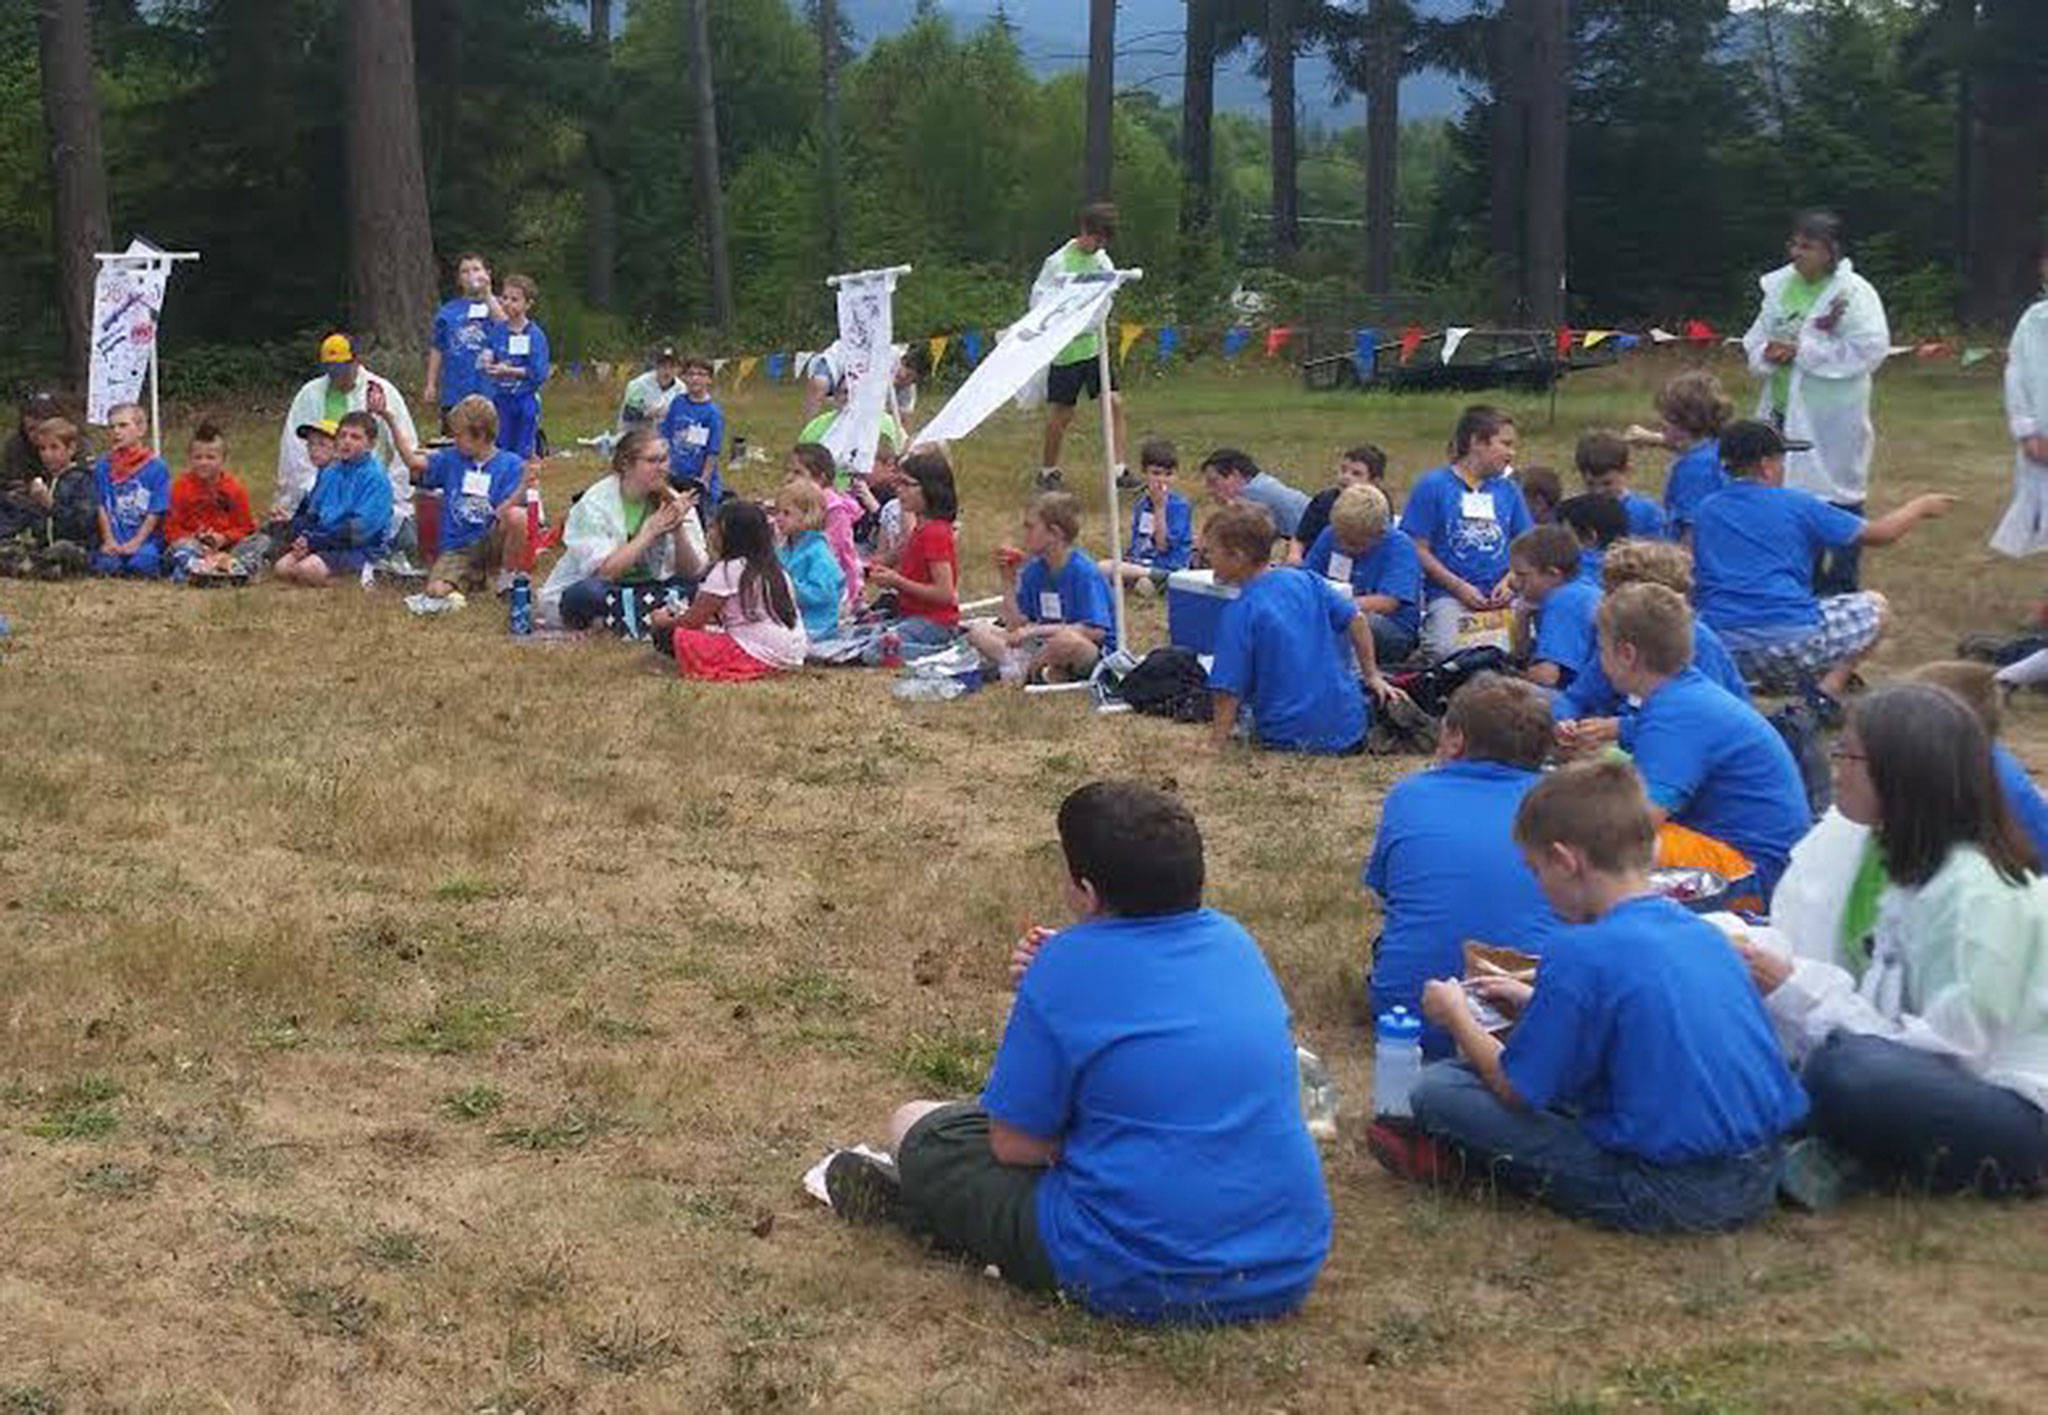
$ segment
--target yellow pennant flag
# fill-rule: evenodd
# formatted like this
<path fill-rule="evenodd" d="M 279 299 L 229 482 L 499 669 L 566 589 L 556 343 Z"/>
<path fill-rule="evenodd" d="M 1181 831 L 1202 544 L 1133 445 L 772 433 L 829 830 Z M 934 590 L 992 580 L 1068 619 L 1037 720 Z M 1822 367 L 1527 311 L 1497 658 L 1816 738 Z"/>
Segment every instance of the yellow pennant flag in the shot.
<path fill-rule="evenodd" d="M 1591 330 L 1586 332 L 1583 339 L 1583 347 L 1590 349 L 1615 336 L 1615 330 Z"/>
<path fill-rule="evenodd" d="M 738 370 L 733 384 L 736 389 L 747 381 L 759 363 L 759 358 L 755 356 L 746 356 L 739 359 Z"/>
<path fill-rule="evenodd" d="M 1119 355 L 1119 364 L 1126 360 L 1132 346 L 1145 332 L 1145 326 L 1138 323 L 1123 322 L 1120 326 Z"/>
<path fill-rule="evenodd" d="M 928 341 L 929 366 L 934 372 L 940 367 L 950 346 L 950 336 L 941 335 L 932 337 Z"/>

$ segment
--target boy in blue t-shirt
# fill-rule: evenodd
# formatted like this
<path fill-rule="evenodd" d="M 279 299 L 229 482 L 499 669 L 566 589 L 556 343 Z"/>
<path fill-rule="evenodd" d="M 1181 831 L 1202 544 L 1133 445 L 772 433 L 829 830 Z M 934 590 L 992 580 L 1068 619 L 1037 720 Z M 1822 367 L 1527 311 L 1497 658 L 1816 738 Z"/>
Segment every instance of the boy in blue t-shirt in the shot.
<path fill-rule="evenodd" d="M 999 667 L 1006 682 L 1073 682 L 1091 675 L 1102 653 L 1116 648 L 1114 611 L 1109 585 L 1094 562 L 1074 546 L 1080 530 L 1079 500 L 1064 492 L 1046 492 L 1035 497 L 1021 522 L 1024 547 L 998 546 L 993 554 L 1004 585 L 1002 625 L 985 621 L 969 627 L 967 639 L 986 661 Z"/>
<path fill-rule="evenodd" d="M 892 1118 L 894 1168 L 847 1151 L 828 1162 L 824 1183 L 835 1211 L 854 1221 L 892 1220 L 999 1270 L 1005 1280 L 1027 1290 L 1064 1292 L 1099 1315 L 1148 1323 L 1208 1324 L 1263 1319 L 1295 1310 L 1306 1297 L 1329 1250 L 1332 1213 L 1318 1155 L 1302 1116 L 1288 1006 L 1255 940 L 1232 918 L 1203 907 L 1203 844 L 1193 814 L 1175 797 L 1136 783 L 1094 782 L 1067 796 L 1057 815 L 1073 928 L 1029 931 L 1010 959 L 1017 995 L 980 1104 L 911 1102 Z"/>
<path fill-rule="evenodd" d="M 1783 1137 L 1808 1108 L 1742 960 L 1717 928 L 1650 887 L 1657 824 L 1634 774 L 1624 762 L 1606 760 L 1561 768 L 1528 792 L 1517 813 L 1514 838 L 1564 926 L 1552 936 L 1532 984 L 1504 978 L 1476 979 L 1471 989 L 1518 1023 L 1505 1043 L 1480 1028 L 1459 980 L 1435 979 L 1423 990 L 1424 1015 L 1453 1033 L 1462 1061 L 1427 1068 L 1411 1096 L 1417 1134 L 1385 1122 L 1375 1125 L 1368 1145 L 1399 1174 L 1424 1178 L 1464 1169 L 1600 1226 L 1642 1233 L 1731 1230 L 1766 1213 L 1774 1201 Z"/>
<path fill-rule="evenodd" d="M 1250 716 L 1250 736 L 1260 746 L 1317 754 L 1344 754 L 1361 750 L 1368 725 L 1367 705 L 1342 651 L 1348 636 L 1366 692 L 1382 702 L 1397 692 L 1380 674 L 1369 627 L 1349 596 L 1306 570 L 1269 564 L 1276 532 L 1262 507 L 1234 503 L 1213 514 L 1203 528 L 1203 549 L 1218 582 L 1240 590 L 1222 610 L 1209 678 L 1214 713 L 1211 742 L 1219 750 L 1232 739 L 1242 704 Z"/>
<path fill-rule="evenodd" d="M 1122 564 L 1105 558 L 1098 566 L 1106 577 L 1121 574 L 1126 584 L 1146 594 L 1163 590 L 1169 574 L 1188 567 L 1194 548 L 1191 503 L 1173 487 L 1177 468 L 1177 450 L 1169 440 L 1154 438 L 1142 443 L 1139 452 L 1144 490 L 1133 502 Z"/>
<path fill-rule="evenodd" d="M 1538 526 L 1518 536 L 1511 546 L 1511 561 L 1520 603 L 1512 632 L 1516 658 L 1524 662 L 1523 676 L 1540 687 L 1554 689 L 1568 688 L 1596 645 L 1594 619 L 1601 597 L 1601 589 L 1581 576 L 1581 544 L 1576 534 L 1564 524 Z"/>
<path fill-rule="evenodd" d="M 1944 516 L 1956 499 L 1944 494 L 1920 494 L 1886 515 L 1867 521 L 1810 493 L 1783 485 L 1785 453 L 1806 445 L 1789 443 L 1767 422 L 1743 421 L 1730 424 L 1720 438 L 1721 455 L 1732 480 L 1696 507 L 1693 528 L 1698 611 L 1722 637 L 1748 680 L 1768 691 L 1789 694 L 1813 688 L 1839 703 L 1858 664 L 1874 649 L 1889 620 L 1885 597 L 1870 590 L 1817 599 L 1813 587 L 1816 568 L 1824 552 L 1852 546 L 1884 547 L 1900 539 L 1922 520 Z"/>
<path fill-rule="evenodd" d="M 1452 439 L 1454 462 L 1426 473 L 1413 488 L 1402 512 L 1402 529 L 1415 544 L 1426 579 L 1426 597 L 1420 638 L 1423 655 L 1434 661 L 1453 651 L 1461 618 L 1468 612 L 1507 608 L 1512 600 L 1508 545 L 1534 524 L 1519 488 L 1508 474 L 1518 445 L 1514 420 L 1497 408 L 1476 404 L 1462 413 Z"/>
<path fill-rule="evenodd" d="M 1482 674 L 1457 689 L 1445 714 L 1435 765 L 1398 781 L 1387 794 L 1362 882 L 1380 898 L 1384 924 L 1371 958 L 1371 1011 L 1375 1017 L 1398 1005 L 1418 1015 L 1424 983 L 1463 971 L 1463 943 L 1474 940 L 1539 955 L 1558 923 L 1513 841 L 1513 819 L 1524 796 L 1538 781 L 1551 744 L 1551 717 L 1542 693 L 1529 684 L 1500 674 Z M 1425 1057 L 1438 1060 L 1454 1051 L 1450 1033 L 1431 1023 L 1421 1037 Z"/>
<path fill-rule="evenodd" d="M 162 526 L 170 504 L 171 475 L 168 466 L 150 449 L 148 415 L 138 403 L 120 403 L 110 409 L 110 451 L 95 463 L 93 475 L 97 508 L 97 548 L 89 560 L 95 574 L 152 578 L 161 573 L 164 548 Z"/>
<path fill-rule="evenodd" d="M 1600 430 L 1584 434 L 1576 445 L 1575 462 L 1586 494 L 1618 500 L 1624 512 L 1628 537 L 1642 539 L 1663 539 L 1668 536 L 1665 513 L 1657 502 L 1629 489 L 1630 451 L 1627 441 L 1618 433 Z"/>
<path fill-rule="evenodd" d="M 493 292 L 489 267 L 481 255 L 469 251 L 456 258 L 456 295 L 437 309 L 427 363 L 424 397 L 428 406 L 437 406 L 444 416 L 460 400 L 475 393 L 489 398 L 492 390 L 480 364 L 488 352 L 492 324 L 502 318 L 503 309 Z"/>
<path fill-rule="evenodd" d="M 1661 422 L 1659 430 L 1631 428 L 1630 437 L 1664 445 L 1676 454 L 1668 470 L 1662 502 L 1669 534 L 1676 540 L 1688 537 L 1698 504 L 1725 487 L 1728 479 L 1722 465 L 1718 435 L 1733 413 L 1733 404 L 1714 375 L 1704 370 L 1689 370 L 1670 379 L 1660 391 L 1656 403 Z"/>
<path fill-rule="evenodd" d="M 661 431 L 670 448 L 670 483 L 680 489 L 689 481 L 703 485 L 703 506 L 715 509 L 723 495 L 719 464 L 724 442 L 725 426 L 722 408 L 711 397 L 713 370 L 709 359 L 692 354 L 683 361 L 682 374 L 686 393 L 670 402 Z"/>
<path fill-rule="evenodd" d="M 493 574 L 530 566 L 527 523 L 522 495 L 527 480 L 524 460 L 501 448 L 497 410 L 489 400 L 474 394 L 455 405 L 447 414 L 454 445 L 425 454 L 413 444 L 402 425 L 394 422 L 380 400 L 372 399 L 373 411 L 386 422 L 400 456 L 423 489 L 441 493 L 438 553 L 428 573 L 425 593 L 440 598 L 459 588 L 472 591 L 484 588 Z"/>
<path fill-rule="evenodd" d="M 1757 894 L 1769 898 L 1794 846 L 1814 822 L 1799 769 L 1780 733 L 1751 706 L 1705 678 L 1693 664 L 1693 615 L 1680 596 L 1659 584 L 1639 583 L 1613 591 L 1601 603 L 1598 620 L 1602 664 L 1615 689 L 1641 705 L 1620 723 L 1619 744 L 1633 759 L 1661 825 L 1666 819 L 1742 853 L 1756 871 Z"/>
<path fill-rule="evenodd" d="M 491 325 L 488 347 L 479 368 L 491 383 L 490 396 L 497 410 L 497 446 L 521 459 L 531 459 L 536 453 L 541 403 L 540 390 L 551 375 L 551 351 L 545 330 L 528 315 L 538 296 L 537 284 L 527 276 L 514 274 L 505 278 L 501 300 L 503 318 Z"/>
<path fill-rule="evenodd" d="M 1325 524 L 1310 544 L 1301 562 L 1302 567 L 1335 583 L 1351 595 L 1357 610 L 1368 621 L 1378 662 L 1399 664 L 1414 652 L 1419 636 L 1423 574 L 1413 544 L 1401 530 L 1389 524 L 1391 511 L 1383 491 L 1374 486 L 1356 482 L 1343 488 L 1331 505 Z"/>

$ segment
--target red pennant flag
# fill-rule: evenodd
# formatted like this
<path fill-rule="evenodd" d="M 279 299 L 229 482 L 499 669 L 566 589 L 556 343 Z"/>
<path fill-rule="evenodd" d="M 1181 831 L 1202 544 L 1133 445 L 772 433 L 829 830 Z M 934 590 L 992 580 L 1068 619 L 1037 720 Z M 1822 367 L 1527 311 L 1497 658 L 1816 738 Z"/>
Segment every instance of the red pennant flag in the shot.
<path fill-rule="evenodd" d="M 1268 330 L 1265 343 L 1265 356 L 1270 359 L 1276 357 L 1293 338 L 1295 331 L 1291 326 L 1279 326 Z"/>
<path fill-rule="evenodd" d="M 1690 319 L 1685 322 L 1683 329 L 1683 337 L 1689 342 L 1700 344 L 1711 344 L 1717 337 L 1715 330 L 1706 322 L 1696 319 Z"/>
<path fill-rule="evenodd" d="M 1953 352 L 1953 346 L 1946 341 L 1930 340 L 1922 342 L 1915 347 L 1916 356 L 1922 358 L 1933 358 L 1947 356 Z"/>
<path fill-rule="evenodd" d="M 1426 333 L 1420 326 L 1411 325 L 1403 330 L 1399 343 L 1399 355 L 1401 363 L 1406 364 L 1412 357 L 1424 339 Z"/>
<path fill-rule="evenodd" d="M 1575 334 L 1571 326 L 1562 326 L 1556 332 L 1556 356 L 1561 359 L 1568 358 L 1575 341 Z"/>

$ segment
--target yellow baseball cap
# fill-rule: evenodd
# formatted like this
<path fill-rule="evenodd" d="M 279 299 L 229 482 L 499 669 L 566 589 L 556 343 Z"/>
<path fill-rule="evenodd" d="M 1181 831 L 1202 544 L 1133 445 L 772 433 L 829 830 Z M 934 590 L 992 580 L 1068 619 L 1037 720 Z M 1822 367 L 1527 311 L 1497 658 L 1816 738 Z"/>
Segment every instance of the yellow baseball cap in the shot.
<path fill-rule="evenodd" d="M 296 430 L 296 435 L 303 440 L 317 434 L 332 437 L 338 432 L 338 421 L 330 419 L 323 419 L 299 425 Z"/>
<path fill-rule="evenodd" d="M 325 338 L 320 345 L 319 358 L 322 365 L 341 365 L 356 362 L 351 341 L 345 334 L 335 333 Z"/>

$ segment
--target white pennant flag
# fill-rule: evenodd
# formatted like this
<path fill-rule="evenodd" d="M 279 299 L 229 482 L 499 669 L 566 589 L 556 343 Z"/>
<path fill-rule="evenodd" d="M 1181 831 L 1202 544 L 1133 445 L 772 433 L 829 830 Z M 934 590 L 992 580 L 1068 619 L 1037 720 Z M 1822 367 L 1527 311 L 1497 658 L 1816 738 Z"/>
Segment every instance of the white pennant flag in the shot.
<path fill-rule="evenodd" d="M 855 475 L 864 475 L 872 469 L 893 378 L 893 292 L 897 275 L 908 268 L 904 267 L 842 275 L 837 282 L 840 369 L 847 389 L 845 406 L 823 435 L 821 441 L 832 453 L 836 464 Z"/>
<path fill-rule="evenodd" d="M 1672 333 L 1660 327 L 1653 327 L 1647 332 L 1653 343 L 1658 344 L 1677 342 L 1680 336 Z"/>
<path fill-rule="evenodd" d="M 87 422 L 103 426 L 113 405 L 139 400 L 157 345 L 158 326 L 171 264 L 159 249 L 141 240 L 132 240 L 120 259 L 102 260 L 95 283 L 87 413 Z M 160 430 L 151 428 L 151 437 L 160 437 Z"/>
<path fill-rule="evenodd" d="M 1018 322 L 1012 325 L 920 435 L 918 441 L 937 443 L 964 437 L 1051 364 L 1056 354 L 1105 315 L 1117 289 L 1127 277 L 1122 271 L 1079 274 L 1044 292 Z"/>
<path fill-rule="evenodd" d="M 1464 339 L 1471 331 L 1471 327 L 1447 327 L 1444 332 L 1441 362 L 1447 365 L 1451 362 L 1456 351 Z"/>

